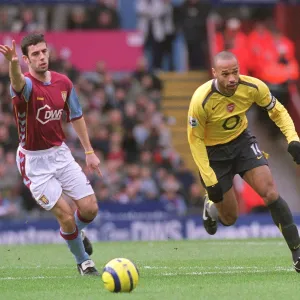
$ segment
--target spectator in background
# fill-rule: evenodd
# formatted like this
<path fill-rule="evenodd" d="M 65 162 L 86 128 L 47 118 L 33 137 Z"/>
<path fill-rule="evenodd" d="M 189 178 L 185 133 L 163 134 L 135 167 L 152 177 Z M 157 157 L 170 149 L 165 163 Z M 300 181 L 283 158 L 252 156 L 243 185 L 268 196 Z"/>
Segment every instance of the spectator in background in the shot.
<path fill-rule="evenodd" d="M 88 21 L 86 12 L 84 7 L 80 6 L 76 6 L 72 8 L 70 14 L 68 18 L 67 25 L 67 29 L 72 30 L 81 30 L 88 29 L 89 27 L 89 21 Z"/>
<path fill-rule="evenodd" d="M 120 28 L 120 17 L 117 10 L 117 1 L 98 0 L 96 4 L 89 8 L 90 23 L 90 28 L 95 29 L 116 29 Z"/>
<path fill-rule="evenodd" d="M 299 77 L 299 69 L 298 64 L 295 57 L 295 48 L 293 42 L 282 34 L 274 25 L 271 29 L 271 43 L 266 46 L 263 52 L 263 56 L 261 62 L 262 67 L 258 70 L 260 77 L 268 86 L 272 94 L 285 106 L 287 106 L 289 97 L 289 93 L 288 86 L 291 81 L 296 81 Z"/>
<path fill-rule="evenodd" d="M 19 17 L 17 18 L 13 21 L 11 31 L 16 32 L 27 32 L 42 31 L 46 29 L 42 26 L 42 24 L 37 23 L 36 17 L 32 8 L 24 8 L 21 12 Z"/>
<path fill-rule="evenodd" d="M 196 213 L 200 215 L 201 215 L 203 211 L 204 199 L 203 190 L 201 190 L 201 188 L 199 184 L 195 183 L 191 184 L 189 190 L 188 204 L 189 212 L 192 213 Z"/>
<path fill-rule="evenodd" d="M 260 78 L 259 72 L 261 67 L 261 62 L 269 49 L 273 42 L 272 35 L 270 31 L 267 27 L 265 21 L 257 21 L 253 29 L 248 36 L 248 45 L 250 53 L 249 64 L 250 71 L 252 76 Z"/>
<path fill-rule="evenodd" d="M 137 14 L 137 28 L 143 33 L 144 39 L 144 46 L 145 50 L 150 52 L 153 60 L 152 67 L 153 69 L 158 70 L 162 69 L 162 60 L 165 53 L 170 51 L 170 45 L 172 42 L 172 36 L 175 30 L 173 18 L 173 9 L 170 1 L 164 0 L 138 0 L 136 8 Z"/>
<path fill-rule="evenodd" d="M 188 53 L 188 57 L 189 69 L 192 70 L 207 69 L 209 66 L 206 64 L 209 60 L 207 48 L 207 39 L 206 20 L 209 12 L 210 6 L 208 3 L 197 0 L 185 0 L 183 4 L 176 8 L 175 16 L 176 23 L 180 29 L 182 27 L 183 32 L 186 42 Z"/>
<path fill-rule="evenodd" d="M 7 218 L 16 217 L 20 216 L 21 212 L 20 205 L 20 197 L 16 197 L 16 199 L 14 194 L 13 196 L 13 190 L 10 190 L 6 196 L 2 195 L 4 194 L 0 192 L 0 218 Z"/>
<path fill-rule="evenodd" d="M 171 212 L 175 212 L 180 215 L 184 215 L 186 212 L 187 207 L 184 199 L 180 194 L 179 192 L 180 186 L 179 182 L 177 181 L 174 175 L 171 174 L 167 176 L 166 181 L 162 184 L 163 194 L 160 196 L 159 201 L 165 205 L 167 209 Z"/>
<path fill-rule="evenodd" d="M 225 28 L 223 32 L 218 32 L 216 36 L 216 53 L 220 52 L 224 50 L 229 51 L 235 54 L 239 61 L 240 73 L 244 75 L 248 75 L 249 69 L 249 54 L 247 42 L 247 38 L 246 34 L 242 32 L 241 27 L 241 23 L 239 19 L 235 18 L 229 18 L 225 24 Z"/>
<path fill-rule="evenodd" d="M 0 11 L 0 32 L 4 32 L 11 31 L 11 24 L 8 13 L 7 9 L 3 8 L 1 8 Z"/>

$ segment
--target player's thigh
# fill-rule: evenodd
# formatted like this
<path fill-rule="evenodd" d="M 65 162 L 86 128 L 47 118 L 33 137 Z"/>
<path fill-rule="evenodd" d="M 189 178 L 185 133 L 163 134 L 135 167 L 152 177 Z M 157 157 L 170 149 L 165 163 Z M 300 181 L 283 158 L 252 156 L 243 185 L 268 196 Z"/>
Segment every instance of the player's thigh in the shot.
<path fill-rule="evenodd" d="M 94 193 L 93 189 L 90 182 L 77 162 L 73 160 L 72 162 L 68 164 L 65 168 L 58 173 L 58 179 L 62 186 L 63 192 L 68 196 L 74 200 L 77 206 L 81 212 L 89 212 L 93 211 L 98 210 L 97 202 Z"/>
<path fill-rule="evenodd" d="M 269 168 L 267 165 L 262 165 L 249 170 L 244 173 L 243 178 L 263 199 L 266 204 L 268 204 L 278 199 L 279 196 L 273 177 Z"/>
<path fill-rule="evenodd" d="M 232 158 L 227 155 L 228 151 L 230 150 L 228 145 L 220 145 L 216 146 L 213 146 L 207 147 L 208 156 L 210 165 L 216 175 L 216 176 L 224 194 L 233 186 L 233 176 L 234 178 L 233 169 L 233 162 Z"/>
<path fill-rule="evenodd" d="M 234 189 L 231 187 L 228 191 L 224 193 L 223 199 L 224 200 L 220 202 L 215 204 L 218 210 L 218 213 L 221 220 L 227 224 L 234 224 L 238 217 L 239 208 Z"/>
<path fill-rule="evenodd" d="M 248 171 L 258 167 L 264 166 L 268 166 L 268 162 L 265 156 L 265 155 L 260 149 L 255 137 L 249 134 L 247 138 L 247 135 L 239 146 L 240 153 L 239 154 L 234 163 L 234 169 L 235 173 L 241 175 L 239 176 L 244 177 L 244 174 Z"/>
<path fill-rule="evenodd" d="M 61 196 L 62 194 L 62 188 L 60 184 L 56 178 L 52 177 L 44 184 L 40 185 L 35 185 L 31 184 L 30 189 L 32 194 L 34 198 L 41 207 L 48 211 L 52 209 L 55 205 Z"/>
<path fill-rule="evenodd" d="M 53 176 L 52 171 L 52 167 L 48 162 L 47 157 L 33 157 L 26 155 L 18 150 L 17 153 L 17 158 L 16 160 L 19 171 L 23 179 L 24 184 L 30 189 L 32 195 L 36 202 L 46 210 L 51 210 L 56 203 L 60 197 L 62 193 L 62 188 L 60 184 L 57 179 Z"/>

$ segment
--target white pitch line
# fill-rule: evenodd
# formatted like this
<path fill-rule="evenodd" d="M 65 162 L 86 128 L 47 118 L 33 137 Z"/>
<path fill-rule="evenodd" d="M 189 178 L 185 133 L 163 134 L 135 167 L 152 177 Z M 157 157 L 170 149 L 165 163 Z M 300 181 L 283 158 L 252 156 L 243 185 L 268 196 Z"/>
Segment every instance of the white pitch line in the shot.
<path fill-rule="evenodd" d="M 261 273 L 274 272 L 272 271 L 279 272 L 295 272 L 295 270 L 286 268 L 284 269 L 277 269 L 257 270 L 245 270 L 241 271 L 235 270 L 237 271 L 224 271 L 220 272 L 214 271 L 194 272 L 180 273 L 177 272 L 173 273 L 170 272 L 168 273 L 158 274 L 161 276 L 202 276 L 209 275 L 228 274 L 248 274 Z"/>
<path fill-rule="evenodd" d="M 39 266 L 0 266 L 0 270 L 3 269 L 43 269 L 41 270 L 46 269 L 71 269 L 74 267 L 64 267 L 54 266 L 50 266 L 46 267 L 38 265 Z"/>
<path fill-rule="evenodd" d="M 166 269 L 182 269 L 193 270 L 193 269 L 197 270 L 201 269 L 206 270 L 212 270 L 216 269 L 221 270 L 236 270 L 255 269 L 253 270 L 260 269 L 265 269 L 265 267 L 257 266 L 181 266 L 177 267 L 163 266 L 142 266 L 141 268 L 147 269 L 151 269 L 155 270 L 155 269 L 159 270 Z M 276 267 L 273 268 L 282 270 L 285 267 L 281 267 L 280 266 Z"/>
<path fill-rule="evenodd" d="M 0 281 L 18 280 L 31 280 L 48 279 L 71 279 L 78 278 L 78 276 L 33 276 L 31 277 L 5 277 L 1 278 L 0 276 Z"/>
<path fill-rule="evenodd" d="M 264 242 L 256 241 L 239 241 L 233 240 L 231 241 L 209 241 L 205 242 L 205 245 L 237 245 L 256 246 L 263 246 L 272 244 L 273 245 L 281 246 L 286 245 L 285 242 L 276 241 L 268 241 Z"/>

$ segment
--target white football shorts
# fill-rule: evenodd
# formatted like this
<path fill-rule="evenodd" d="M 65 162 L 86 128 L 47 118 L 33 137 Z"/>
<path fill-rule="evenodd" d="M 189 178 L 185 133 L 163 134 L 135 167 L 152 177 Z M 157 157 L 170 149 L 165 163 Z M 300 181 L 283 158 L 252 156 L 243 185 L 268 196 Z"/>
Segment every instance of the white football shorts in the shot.
<path fill-rule="evenodd" d="M 78 200 L 95 193 L 89 181 L 79 165 L 75 160 L 70 150 L 64 142 L 61 146 L 57 146 L 44 150 L 33 151 L 25 150 L 19 145 L 16 156 L 16 160 L 19 171 L 22 176 L 24 184 L 29 188 L 33 196 L 39 205 L 40 205 L 46 210 L 51 210 L 63 193 L 65 194 L 74 200 Z"/>

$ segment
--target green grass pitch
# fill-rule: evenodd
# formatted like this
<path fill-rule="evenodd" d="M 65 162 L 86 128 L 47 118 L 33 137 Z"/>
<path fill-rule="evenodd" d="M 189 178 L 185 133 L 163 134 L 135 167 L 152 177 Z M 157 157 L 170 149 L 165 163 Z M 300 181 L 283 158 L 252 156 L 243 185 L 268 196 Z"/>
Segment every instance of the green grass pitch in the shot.
<path fill-rule="evenodd" d="M 291 255 L 283 240 L 271 239 L 259 240 L 233 240 L 179 241 L 155 242 L 107 242 L 94 244 L 94 253 L 92 257 L 100 271 L 108 260 L 118 257 L 125 257 L 134 261 L 138 266 L 140 273 L 140 281 L 136 289 L 131 294 L 116 294 L 106 291 L 100 278 L 91 278 L 81 277 L 77 271 L 74 261 L 66 245 L 36 245 L 20 246 L 12 245 L 0 246 L 0 299 L 6 300 L 42 300 L 55 299 L 60 300 L 132 299 L 145 300 L 166 299 L 171 300 L 182 299 L 186 300 L 193 299 L 226 299 L 230 300 L 241 299 L 300 299 L 300 275 L 295 272 L 292 267 Z"/>

